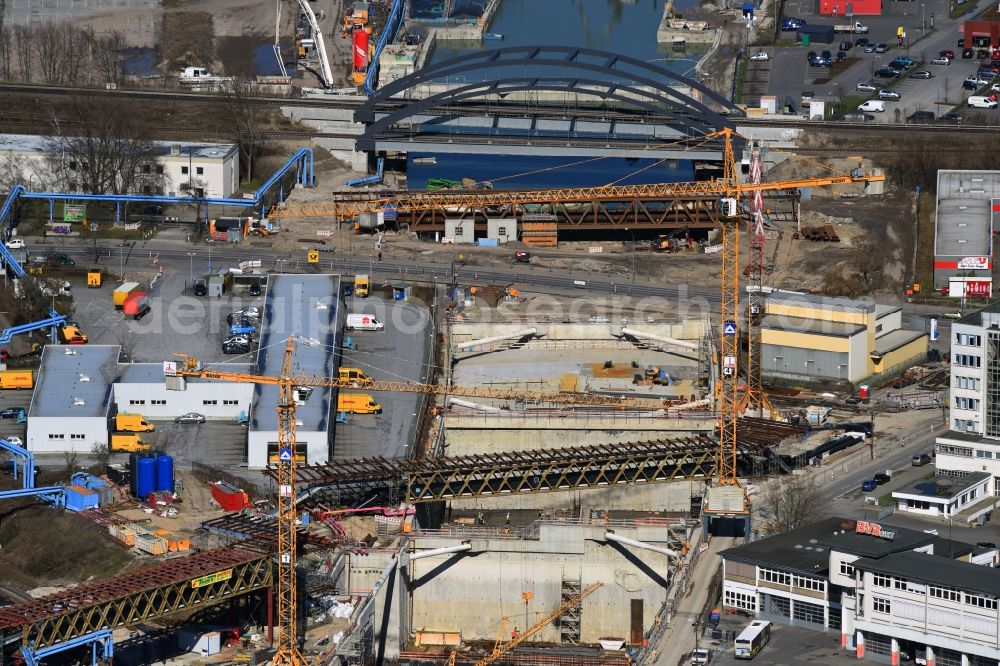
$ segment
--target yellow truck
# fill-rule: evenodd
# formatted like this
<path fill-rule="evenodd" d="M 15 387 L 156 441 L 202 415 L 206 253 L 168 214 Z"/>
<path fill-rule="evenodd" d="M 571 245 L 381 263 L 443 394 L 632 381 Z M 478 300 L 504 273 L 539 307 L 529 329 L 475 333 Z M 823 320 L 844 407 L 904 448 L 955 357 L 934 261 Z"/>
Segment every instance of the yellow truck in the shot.
<path fill-rule="evenodd" d="M 349 382 L 351 386 L 358 387 L 364 387 L 371 386 L 373 382 L 372 378 L 359 369 L 347 367 L 341 367 L 339 370 L 339 380 L 342 382 Z"/>
<path fill-rule="evenodd" d="M 144 416 L 140 414 L 120 413 L 115 416 L 115 430 L 125 432 L 147 432 L 155 430 L 155 426 L 145 420 Z"/>
<path fill-rule="evenodd" d="M 115 289 L 113 293 L 113 304 L 115 308 L 120 310 L 123 309 L 125 301 L 131 292 L 140 290 L 140 285 L 136 282 L 125 282 Z"/>
<path fill-rule="evenodd" d="M 368 274 L 356 274 L 354 282 L 354 292 L 356 296 L 363 297 L 368 297 L 370 292 L 370 282 Z"/>
<path fill-rule="evenodd" d="M 382 407 L 370 394 L 352 393 L 340 393 L 338 396 L 338 411 L 354 414 L 378 414 L 382 413 Z"/>
<path fill-rule="evenodd" d="M 19 370 L 5 370 L 0 373 L 0 389 L 29 389 L 33 388 L 33 375 L 31 371 Z"/>
<path fill-rule="evenodd" d="M 110 450 L 114 452 L 136 452 L 149 450 L 150 446 L 142 441 L 140 437 L 137 433 L 112 433 L 111 440 Z"/>
<path fill-rule="evenodd" d="M 72 345 L 87 344 L 88 340 L 87 335 L 82 332 L 79 327 L 73 324 L 65 324 L 60 330 L 61 337 L 64 343 Z"/>

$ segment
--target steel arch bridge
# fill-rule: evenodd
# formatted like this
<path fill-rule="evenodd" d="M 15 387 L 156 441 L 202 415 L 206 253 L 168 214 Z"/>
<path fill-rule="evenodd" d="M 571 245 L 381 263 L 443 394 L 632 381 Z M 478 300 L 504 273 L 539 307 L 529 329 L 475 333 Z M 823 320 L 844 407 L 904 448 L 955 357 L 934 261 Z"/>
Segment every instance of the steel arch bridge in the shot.
<path fill-rule="evenodd" d="M 419 141 L 413 130 L 414 123 L 432 127 L 449 118 L 478 115 L 489 122 L 490 143 L 504 143 L 505 132 L 498 128 L 504 117 L 518 118 L 523 129 L 525 116 L 530 116 L 531 145 L 540 145 L 538 124 L 570 123 L 573 144 L 585 145 L 589 142 L 601 148 L 631 143 L 649 148 L 650 143 L 675 143 L 680 151 L 701 145 L 704 135 L 730 125 L 734 119 L 746 116 L 742 110 L 701 83 L 653 63 L 600 50 L 559 46 L 524 46 L 488 50 L 431 65 L 383 86 L 355 111 L 354 121 L 367 125 L 357 144 L 359 150 L 375 151 L 389 139 Z M 653 132 L 633 131 L 614 136 L 624 125 L 653 125 Z M 577 101 L 571 109 L 557 94 L 570 95 Z M 466 126 L 467 144 L 474 142 Z M 517 131 L 506 131 L 507 138 L 515 136 Z M 579 99 L 597 102 L 580 105 Z"/>

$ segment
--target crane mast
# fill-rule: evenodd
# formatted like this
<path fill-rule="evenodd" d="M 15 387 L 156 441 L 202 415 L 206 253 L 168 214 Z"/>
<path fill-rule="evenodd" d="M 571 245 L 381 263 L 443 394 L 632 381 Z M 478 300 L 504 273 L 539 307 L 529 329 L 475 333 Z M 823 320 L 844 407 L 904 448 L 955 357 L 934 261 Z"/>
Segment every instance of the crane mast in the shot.
<path fill-rule="evenodd" d="M 720 185 L 725 197 L 720 204 L 722 243 L 721 319 L 720 343 L 721 371 L 719 379 L 720 389 L 717 393 L 717 405 L 719 440 L 719 476 L 716 482 L 718 486 L 739 486 L 736 468 L 737 438 L 736 427 L 739 401 L 737 375 L 737 361 L 739 345 L 739 225 L 742 219 L 739 203 L 740 190 L 740 179 L 731 139 L 733 131 L 727 128 L 722 131 L 725 136 L 723 174 Z"/>

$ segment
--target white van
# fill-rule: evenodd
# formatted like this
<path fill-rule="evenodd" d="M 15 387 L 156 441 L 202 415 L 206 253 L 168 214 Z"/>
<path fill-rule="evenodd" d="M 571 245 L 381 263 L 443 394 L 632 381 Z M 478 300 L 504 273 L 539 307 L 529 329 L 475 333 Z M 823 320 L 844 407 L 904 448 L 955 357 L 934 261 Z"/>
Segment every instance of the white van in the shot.
<path fill-rule="evenodd" d="M 998 104 L 996 97 L 992 96 L 989 97 L 985 96 L 970 96 L 967 100 L 967 104 L 969 108 L 977 108 L 990 109 L 997 108 Z"/>
<path fill-rule="evenodd" d="M 873 113 L 871 112 L 879 113 L 885 111 L 885 103 L 881 100 L 868 100 L 858 106 L 856 111 L 864 113 Z"/>
<path fill-rule="evenodd" d="M 379 331 L 384 329 L 384 324 L 375 317 L 371 315 L 363 314 L 347 314 L 346 327 L 348 331 L 358 330 L 369 331 Z"/>

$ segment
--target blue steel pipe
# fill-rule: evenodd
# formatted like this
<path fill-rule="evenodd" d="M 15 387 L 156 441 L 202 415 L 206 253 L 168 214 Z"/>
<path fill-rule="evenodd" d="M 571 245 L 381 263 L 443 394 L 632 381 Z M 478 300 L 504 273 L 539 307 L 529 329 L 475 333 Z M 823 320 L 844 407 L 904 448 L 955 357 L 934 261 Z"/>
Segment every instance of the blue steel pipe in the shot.
<path fill-rule="evenodd" d="M 387 21 L 378 41 L 364 81 L 364 91 L 370 96 L 375 94 L 375 83 L 378 72 L 378 61 L 383 50 L 395 37 L 396 32 L 401 23 L 403 8 L 403 0 L 394 0 Z"/>
<path fill-rule="evenodd" d="M 376 173 L 373 175 L 353 179 L 346 181 L 346 185 L 353 187 L 356 187 L 377 184 L 382 182 L 384 175 L 384 157 L 380 155 L 377 159 L 376 168 Z"/>
<path fill-rule="evenodd" d="M 52 655 L 86 645 L 92 645 L 92 665 L 97 666 L 97 649 L 100 645 L 102 660 L 110 662 L 113 656 L 113 644 L 112 633 L 110 629 L 102 629 L 50 646 L 35 650 L 28 646 L 22 646 L 21 651 L 27 666 L 41 666 L 41 660 Z"/>

